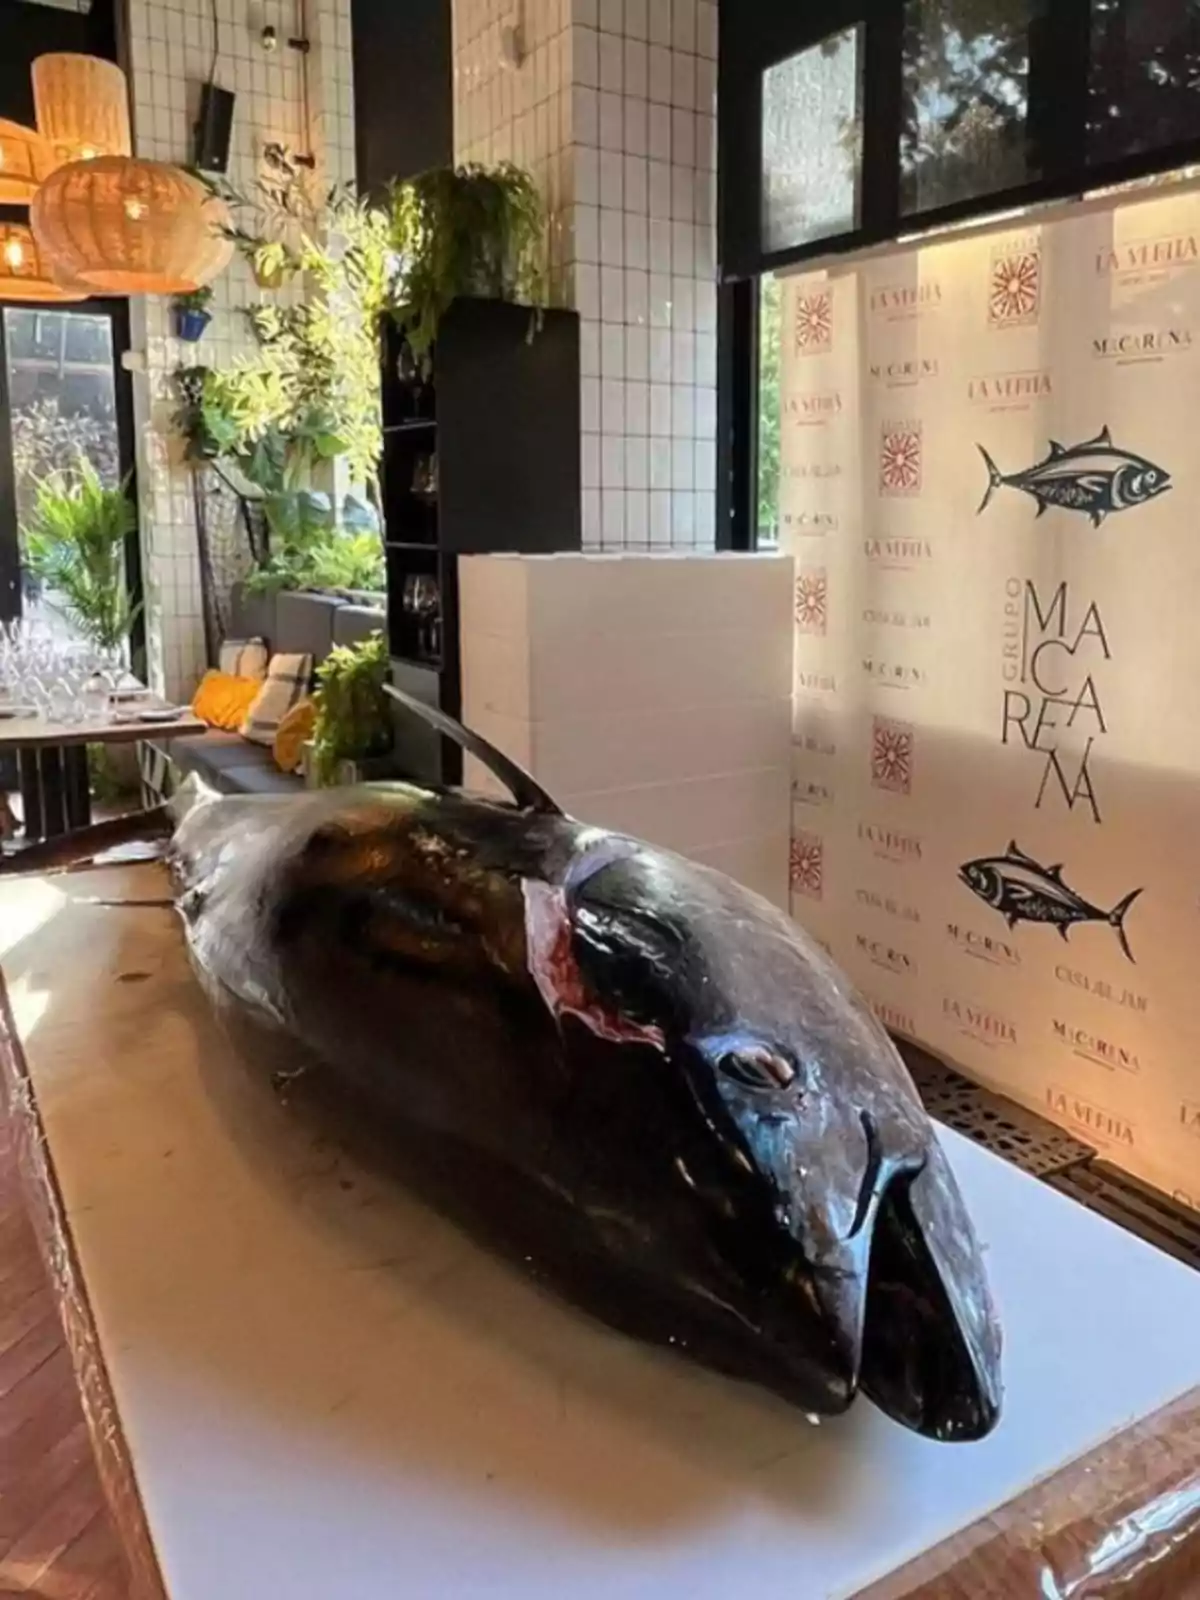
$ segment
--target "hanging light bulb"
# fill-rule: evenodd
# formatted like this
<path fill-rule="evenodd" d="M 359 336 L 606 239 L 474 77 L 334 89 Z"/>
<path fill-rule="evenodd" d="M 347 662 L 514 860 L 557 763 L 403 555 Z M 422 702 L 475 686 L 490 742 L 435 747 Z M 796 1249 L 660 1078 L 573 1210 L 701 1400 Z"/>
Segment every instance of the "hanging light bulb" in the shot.
<path fill-rule="evenodd" d="M 39 248 L 31 229 L 25 225 L 0 223 L 0 300 L 13 300 L 46 303 L 66 303 L 86 299 L 88 292 L 85 286 L 66 282 Z"/>
<path fill-rule="evenodd" d="M 27 205 L 40 184 L 56 165 L 52 149 L 36 132 L 12 121 L 0 118 L 0 204 Z"/>
<path fill-rule="evenodd" d="M 233 247 L 216 231 L 228 222 L 228 210 L 196 179 L 175 166 L 130 158 L 104 156 L 59 167 L 43 184 L 31 205 L 31 222 L 40 247 L 63 271 L 94 292 L 171 294 L 188 292 L 209 282 L 229 263 Z"/>
<path fill-rule="evenodd" d="M 58 164 L 93 159 L 104 155 L 129 156 L 132 150 L 127 87 L 124 73 L 115 63 L 91 56 L 69 53 L 52 53 L 37 57 L 31 65 L 38 133 L 51 146 Z"/>

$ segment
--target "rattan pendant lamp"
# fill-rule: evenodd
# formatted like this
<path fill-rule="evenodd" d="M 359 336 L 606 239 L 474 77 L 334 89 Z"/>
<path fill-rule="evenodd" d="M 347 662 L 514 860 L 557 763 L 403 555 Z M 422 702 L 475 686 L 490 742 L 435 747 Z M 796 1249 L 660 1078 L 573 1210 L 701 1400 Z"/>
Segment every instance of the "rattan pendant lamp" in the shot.
<path fill-rule="evenodd" d="M 229 220 L 227 210 L 191 175 L 172 165 L 126 157 L 107 156 L 63 165 L 46 180 L 31 203 L 31 220 L 38 243 L 70 279 L 86 285 L 91 291 L 118 295 L 186 293 L 212 280 L 229 261 L 233 247 L 216 231 Z"/>
<path fill-rule="evenodd" d="M 31 67 L 38 133 L 51 146 L 58 164 L 93 159 L 100 156 L 131 156 L 132 144 L 125 73 L 114 62 L 76 53 L 49 53 L 36 58 Z"/>
<path fill-rule="evenodd" d="M 228 264 L 233 248 L 218 232 L 229 221 L 227 210 L 199 181 L 175 165 L 133 158 L 125 75 L 114 63 L 87 56 L 59 53 L 37 57 L 32 70 L 39 133 L 52 147 L 62 164 L 45 178 L 31 201 L 31 222 L 40 248 L 68 278 L 94 292 L 119 295 L 187 293 L 206 284 Z"/>
<path fill-rule="evenodd" d="M 31 229 L 27 225 L 0 222 L 0 301 L 22 301 L 48 304 L 77 302 L 87 297 L 87 289 L 79 285 L 71 285 L 57 275 L 57 269 L 40 249 Z"/>
<path fill-rule="evenodd" d="M 54 168 L 56 161 L 51 147 L 34 130 L 0 117 L 0 204 L 24 205 L 29 203 L 40 184 Z"/>

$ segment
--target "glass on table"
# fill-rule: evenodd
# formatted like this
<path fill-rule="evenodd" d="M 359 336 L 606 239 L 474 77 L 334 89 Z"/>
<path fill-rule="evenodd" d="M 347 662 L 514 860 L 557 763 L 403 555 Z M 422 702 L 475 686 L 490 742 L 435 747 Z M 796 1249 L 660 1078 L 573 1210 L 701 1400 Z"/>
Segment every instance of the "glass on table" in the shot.
<path fill-rule="evenodd" d="M 109 721 L 111 708 L 111 693 L 109 685 L 102 672 L 92 671 L 85 680 L 82 686 L 80 696 L 84 712 L 84 720 L 90 724 L 101 724 Z"/>

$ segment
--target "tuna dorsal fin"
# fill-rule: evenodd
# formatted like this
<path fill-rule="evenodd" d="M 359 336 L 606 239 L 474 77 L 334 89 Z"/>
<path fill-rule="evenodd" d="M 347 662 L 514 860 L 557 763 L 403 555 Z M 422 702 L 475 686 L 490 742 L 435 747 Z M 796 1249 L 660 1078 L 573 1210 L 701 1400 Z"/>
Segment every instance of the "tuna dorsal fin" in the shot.
<path fill-rule="evenodd" d="M 1083 448 L 1091 446 L 1111 446 L 1111 436 L 1109 426 L 1105 424 L 1098 435 L 1091 439 L 1084 442 Z"/>
<path fill-rule="evenodd" d="M 1049 451 L 1051 458 L 1058 457 L 1067 454 L 1066 447 L 1056 440 L 1051 439 L 1049 442 Z"/>
<path fill-rule="evenodd" d="M 1045 867 L 1043 870 L 1046 876 L 1052 878 L 1061 884 L 1063 867 L 1062 862 Z"/>
<path fill-rule="evenodd" d="M 1014 840 L 1010 840 L 1007 851 L 1009 857 L 1031 867 L 1035 868 L 1040 872 L 1045 870 L 1036 860 L 1021 850 Z"/>
<path fill-rule="evenodd" d="M 446 713 L 413 697 L 391 684 L 384 684 L 385 691 L 408 711 L 417 716 L 479 760 L 508 788 L 519 809 L 560 816 L 565 814 L 535 779 L 488 741 Z"/>

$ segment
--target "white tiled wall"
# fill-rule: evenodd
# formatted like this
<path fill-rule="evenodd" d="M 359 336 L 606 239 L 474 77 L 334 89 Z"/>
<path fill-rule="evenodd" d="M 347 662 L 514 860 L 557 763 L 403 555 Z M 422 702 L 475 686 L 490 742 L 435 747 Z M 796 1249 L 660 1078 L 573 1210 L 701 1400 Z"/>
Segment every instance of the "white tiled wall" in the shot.
<path fill-rule="evenodd" d="M 715 0 L 525 0 L 523 64 L 506 55 L 505 35 L 523 11 L 513 0 L 454 0 L 455 141 L 458 160 L 516 161 L 530 168 L 542 188 L 551 221 L 552 282 L 559 302 L 574 306 L 581 316 L 583 530 L 585 547 L 603 549 L 712 548 L 715 534 L 716 426 L 715 152 L 717 20 Z"/>
<path fill-rule="evenodd" d="M 249 269 L 238 258 L 214 286 L 213 321 L 201 344 L 183 345 L 172 336 L 169 299 L 137 296 L 131 300 L 132 348 L 145 357 L 145 368 L 133 377 L 150 667 L 154 681 L 173 697 L 188 696 L 205 663 L 200 578 L 191 482 L 171 435 L 169 416 L 176 403 L 170 376 L 177 366 L 198 363 L 219 366 L 253 345 L 239 309 L 268 297 L 258 290 Z M 262 26 L 273 22 L 281 39 L 295 34 L 295 7 L 287 0 L 262 0 L 253 8 L 241 0 L 216 0 L 220 39 L 215 81 L 236 94 L 229 178 L 241 189 L 253 188 L 265 143 L 280 142 L 299 154 L 312 150 L 325 185 L 354 177 L 353 91 L 349 0 L 309 0 L 309 26 L 312 37 L 309 70 L 311 130 L 305 128 L 300 54 L 281 45 L 268 54 L 259 43 Z M 208 76 L 213 50 L 212 0 L 129 0 L 128 62 L 137 154 L 152 159 L 189 164 L 200 85 Z"/>
<path fill-rule="evenodd" d="M 682 553 L 465 558 L 460 561 L 463 720 L 529 769 L 571 815 L 632 834 L 718 867 L 787 908 L 792 669 L 792 561 L 780 556 L 727 556 Z M 468 763 L 467 785 L 496 793 L 499 787 L 476 763 Z"/>

